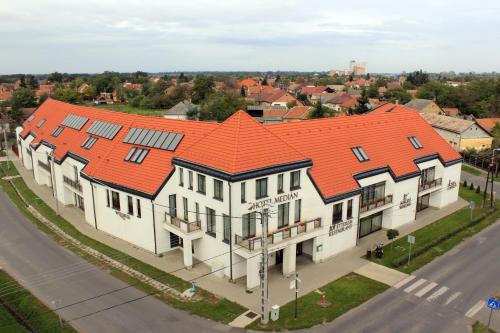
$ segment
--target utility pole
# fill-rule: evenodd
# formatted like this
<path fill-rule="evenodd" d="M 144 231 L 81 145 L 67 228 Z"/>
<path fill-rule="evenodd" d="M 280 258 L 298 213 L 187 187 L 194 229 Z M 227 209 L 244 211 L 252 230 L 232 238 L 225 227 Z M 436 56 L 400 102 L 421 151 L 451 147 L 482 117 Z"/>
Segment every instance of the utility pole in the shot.
<path fill-rule="evenodd" d="M 55 178 L 54 161 L 54 153 L 52 150 L 51 153 L 47 153 L 47 158 L 50 164 L 51 172 L 50 171 L 51 176 L 53 191 L 55 199 L 56 213 L 58 215 L 60 215 L 59 208 L 57 192 L 57 189 L 55 181 L 56 177 Z"/>
<path fill-rule="evenodd" d="M 296 272 L 295 281 L 295 320 L 298 316 L 298 287 L 299 281 L 298 272 Z"/>
<path fill-rule="evenodd" d="M 5 145 L 5 151 L 7 159 L 7 169 L 10 169 L 10 161 L 8 147 L 7 134 L 6 123 L 4 127 L 4 125 L 2 125 L 3 134 Z"/>
<path fill-rule="evenodd" d="M 261 282 L 261 324 L 266 325 L 269 320 L 268 297 L 268 277 L 267 273 L 268 259 L 267 236 L 268 230 L 268 213 L 267 209 L 263 209 L 260 213 L 261 217 L 262 230 L 261 241 L 261 268 L 260 272 Z"/>

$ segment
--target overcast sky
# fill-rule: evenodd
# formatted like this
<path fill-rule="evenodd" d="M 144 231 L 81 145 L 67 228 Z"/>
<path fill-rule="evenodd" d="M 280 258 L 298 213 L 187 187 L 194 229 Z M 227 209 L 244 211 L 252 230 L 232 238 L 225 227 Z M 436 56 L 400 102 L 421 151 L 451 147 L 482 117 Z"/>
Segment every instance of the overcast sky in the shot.
<path fill-rule="evenodd" d="M 369 72 L 392 72 L 409 71 L 421 68 L 428 71 L 500 71 L 500 0 L 421 0 L 417 1 L 397 0 L 318 1 L 272 0 L 181 0 L 0 0 L 0 73 L 99 72 L 106 70 L 130 71 L 253 70 L 299 70 L 316 71 L 347 68 L 350 59 L 367 63 Z"/>

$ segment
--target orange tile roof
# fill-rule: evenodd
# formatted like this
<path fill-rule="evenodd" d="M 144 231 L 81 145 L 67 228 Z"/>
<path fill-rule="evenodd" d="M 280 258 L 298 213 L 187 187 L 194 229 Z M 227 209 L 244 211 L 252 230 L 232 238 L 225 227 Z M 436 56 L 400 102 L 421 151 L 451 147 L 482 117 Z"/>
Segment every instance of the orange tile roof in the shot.
<path fill-rule="evenodd" d="M 295 106 L 288 111 L 283 118 L 286 119 L 307 119 L 310 113 L 313 109 L 313 107 L 307 106 Z"/>
<path fill-rule="evenodd" d="M 458 113 L 460 113 L 458 108 L 442 108 L 442 109 L 447 116 L 456 116 L 460 114 Z"/>
<path fill-rule="evenodd" d="M 246 79 L 245 79 L 241 81 L 240 80 L 240 85 L 243 86 L 250 87 L 254 86 L 258 84 L 255 80 L 248 78 Z"/>
<path fill-rule="evenodd" d="M 320 93 L 324 92 L 327 87 L 323 85 L 319 85 L 321 86 L 305 86 L 301 88 L 301 93 L 309 95 L 316 93 Z"/>
<path fill-rule="evenodd" d="M 484 129 L 489 132 L 494 128 L 497 123 L 500 123 L 500 118 L 479 118 L 481 119 L 476 119 L 476 122 Z"/>
<path fill-rule="evenodd" d="M 283 117 L 289 112 L 286 108 L 284 109 L 263 109 L 263 117 Z"/>
<path fill-rule="evenodd" d="M 201 140 L 178 155 L 179 159 L 208 167 L 231 174 L 235 174 L 273 166 L 308 160 L 294 148 L 243 111 L 238 111 Z"/>
<path fill-rule="evenodd" d="M 171 162 L 174 156 L 218 126 L 216 123 L 169 119 L 128 114 L 68 104 L 51 99 L 47 99 L 34 113 L 35 117 L 31 122 L 26 121 L 21 135 L 25 137 L 30 131 L 36 134 L 33 144 L 39 143 L 43 140 L 56 146 L 54 153 L 57 160 L 62 159 L 69 151 L 89 161 L 83 170 L 84 174 L 91 177 L 152 195 L 159 189 L 173 168 Z M 185 135 L 175 152 L 152 148 L 142 164 L 137 164 L 123 161 L 126 155 L 133 146 L 122 142 L 130 127 L 139 127 L 181 133 Z M 88 135 L 86 131 L 95 119 L 124 126 L 112 141 L 100 137 L 90 150 L 84 149 L 80 146 Z M 65 128 L 57 138 L 51 136 L 52 131 L 63 121 L 68 114 L 80 115 L 90 119 L 80 131 L 70 128 Z M 47 120 L 41 128 L 36 128 L 36 124 L 43 118 Z"/>

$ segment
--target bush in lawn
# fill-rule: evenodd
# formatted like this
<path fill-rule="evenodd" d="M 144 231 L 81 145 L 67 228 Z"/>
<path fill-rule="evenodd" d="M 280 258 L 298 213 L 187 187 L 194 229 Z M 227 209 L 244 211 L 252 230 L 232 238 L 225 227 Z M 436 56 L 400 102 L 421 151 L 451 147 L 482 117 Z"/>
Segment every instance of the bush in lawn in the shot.
<path fill-rule="evenodd" d="M 476 193 L 478 193 L 478 195 L 481 191 L 479 184 L 476 189 Z"/>
<path fill-rule="evenodd" d="M 395 229 L 388 229 L 386 234 L 388 239 L 391 240 L 392 240 L 398 237 L 399 235 L 399 231 Z M 392 248 L 392 242 L 391 244 L 391 250 Z"/>
<path fill-rule="evenodd" d="M 473 183 L 471 183 L 469 188 L 470 190 L 474 190 L 474 186 Z"/>
<path fill-rule="evenodd" d="M 466 180 L 464 180 L 463 185 L 464 188 L 467 188 L 468 185 Z"/>

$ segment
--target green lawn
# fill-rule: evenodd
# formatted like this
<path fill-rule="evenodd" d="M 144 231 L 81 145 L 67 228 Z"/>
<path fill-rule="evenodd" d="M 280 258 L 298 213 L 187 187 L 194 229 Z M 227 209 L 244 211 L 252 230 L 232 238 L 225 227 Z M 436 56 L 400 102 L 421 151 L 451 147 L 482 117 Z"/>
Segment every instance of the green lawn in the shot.
<path fill-rule="evenodd" d="M 3 170 L 0 174 L 2 177 L 7 176 L 13 176 L 18 175 L 18 174 L 17 170 L 12 162 L 9 162 L 5 161 L 0 163 Z"/>
<path fill-rule="evenodd" d="M 270 331 L 277 330 L 292 330 L 305 328 L 331 321 L 353 308 L 358 306 L 373 297 L 387 290 L 390 286 L 353 273 L 347 275 L 327 284 L 319 289 L 326 292 L 326 301 L 331 302 L 331 306 L 324 308 L 320 307 L 321 295 L 316 292 L 312 292 L 298 298 L 298 319 L 294 318 L 295 301 L 286 304 L 280 308 L 280 319 L 274 322 L 270 320 L 267 326 L 261 326 L 260 322 L 260 318 L 250 324 L 247 328 Z"/>
<path fill-rule="evenodd" d="M 105 109 L 115 111 L 126 113 L 136 114 L 150 116 L 154 116 L 163 117 L 164 113 L 165 113 L 166 109 L 146 109 L 138 107 L 133 107 L 127 104 L 113 104 L 111 105 L 93 105 L 93 107 Z"/>
<path fill-rule="evenodd" d="M 18 323 L 14 317 L 1 305 L 0 306 L 0 333 L 23 333 L 28 332 L 22 325 Z"/>
<path fill-rule="evenodd" d="M 38 332 L 78 332 L 71 326 L 64 321 L 62 327 L 60 327 L 58 316 L 25 289 L 4 271 L 0 270 L 0 286 L 7 283 L 19 288 L 20 292 L 12 293 L 5 293 L 2 296 L 2 301 L 14 309 L 16 313 L 26 321 Z M 23 326 L 16 322 L 15 319 L 0 306 L 0 332 L 26 332 Z M 2 323 L 8 324 L 8 320 L 13 326 L 2 328 Z"/>
<path fill-rule="evenodd" d="M 496 332 L 491 329 L 488 330 L 486 325 L 484 325 L 481 323 L 477 321 L 476 321 L 472 327 L 473 329 L 473 333 L 494 333 Z"/>
<path fill-rule="evenodd" d="M 479 176 L 483 173 L 480 170 L 473 167 L 465 164 L 463 162 L 462 167 L 462 171 L 466 172 L 473 175 Z"/>
<path fill-rule="evenodd" d="M 391 244 L 387 244 L 384 248 L 384 257 L 380 259 L 373 258 L 370 260 L 389 267 L 394 268 L 406 273 L 410 273 L 423 266 L 452 248 L 465 239 L 472 236 L 497 220 L 500 216 L 500 211 L 496 211 L 492 212 L 488 207 L 488 201 L 485 209 L 481 208 L 482 195 L 461 186 L 460 191 L 460 196 L 467 201 L 473 200 L 477 203 L 473 213 L 473 220 L 489 215 L 477 223 L 464 227 L 470 223 L 470 208 L 464 208 L 455 212 L 450 215 L 412 233 L 416 237 L 416 242 L 412 247 L 412 252 L 418 255 L 412 258 L 410 265 L 406 264 L 409 248 L 406 236 L 399 238 Z M 444 237 L 440 241 L 439 237 Z"/>
<path fill-rule="evenodd" d="M 22 178 L 17 178 L 12 180 L 12 182 L 27 201 L 39 212 L 50 221 L 67 233 L 84 244 L 135 269 L 136 270 L 181 292 L 191 287 L 191 283 L 156 268 L 82 234 L 71 224 L 63 218 L 59 216 L 27 187 Z M 197 315 L 225 323 L 229 323 L 247 309 L 237 304 L 226 299 L 220 299 L 208 291 L 198 288 L 197 301 L 189 301 L 185 302 L 163 295 L 163 299 L 176 307 Z M 26 207 L 9 183 L 4 180 L 0 179 L 0 186 L 9 196 L 13 202 L 17 205 L 21 212 L 37 225 L 40 229 L 54 237 L 54 232 L 48 228 L 42 223 L 36 219 Z M 0 164 L 0 177 L 5 176 L 5 161 Z M 141 287 L 146 288 L 147 284 Z"/>

